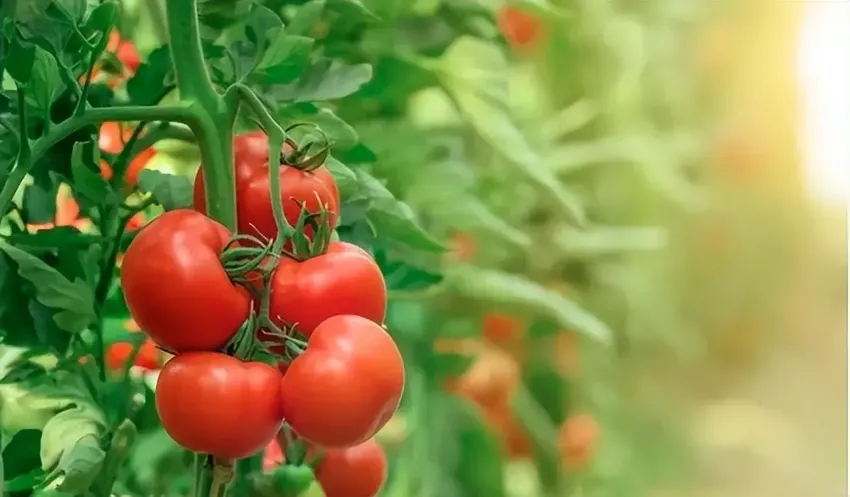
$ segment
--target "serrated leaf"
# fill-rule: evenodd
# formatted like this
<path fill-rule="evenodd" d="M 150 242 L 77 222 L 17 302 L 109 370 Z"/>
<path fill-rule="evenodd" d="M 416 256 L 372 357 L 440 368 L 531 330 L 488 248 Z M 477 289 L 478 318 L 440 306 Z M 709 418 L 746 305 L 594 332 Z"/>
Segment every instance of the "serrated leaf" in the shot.
<path fill-rule="evenodd" d="M 36 290 L 36 299 L 42 304 L 58 311 L 54 316 L 54 320 L 59 327 L 72 333 L 80 332 L 89 326 L 96 318 L 94 303 L 94 292 L 83 280 L 77 279 L 72 282 L 58 271 L 40 259 L 3 241 L 0 245 L 0 249 L 17 264 L 19 275 L 33 284 Z"/>
<path fill-rule="evenodd" d="M 171 210 L 191 207 L 193 199 L 193 190 L 191 182 L 187 177 L 183 176 L 168 174 L 149 169 L 145 169 L 140 172 L 138 182 L 140 189 L 153 195 L 159 204 L 166 210 Z"/>
<path fill-rule="evenodd" d="M 71 160 L 72 182 L 74 189 L 96 204 L 116 201 L 115 193 L 102 175 L 92 169 L 87 163 L 97 164 L 100 160 L 99 155 L 99 149 L 90 142 L 76 142 L 73 147 Z"/>
<path fill-rule="evenodd" d="M 317 21 L 318 21 L 325 7 L 325 0 L 313 0 L 300 6 L 286 28 L 287 33 L 293 35 L 308 35 Z"/>
<path fill-rule="evenodd" d="M 74 494 L 83 494 L 88 490 L 100 471 L 106 454 L 101 448 L 99 442 L 105 428 L 105 420 L 102 413 L 90 406 L 77 406 L 61 412 L 49 420 L 42 433 L 41 453 L 42 469 L 50 472 L 47 479 L 62 478 L 56 489 Z"/>
<path fill-rule="evenodd" d="M 487 143 L 513 164 L 526 180 L 544 194 L 568 216 L 580 225 L 587 219 L 579 197 L 564 188 L 551 170 L 540 167 L 541 159 L 514 124 L 507 108 L 507 63 L 500 51 L 495 46 L 484 41 L 465 36 L 455 41 L 440 59 L 437 73 L 446 89 L 456 103 L 461 113 Z"/>
<path fill-rule="evenodd" d="M 594 340 L 610 345 L 613 340 L 613 334 L 606 324 L 574 302 L 544 287 L 521 276 L 496 270 L 478 268 L 471 266 L 457 266 L 446 272 L 446 283 L 455 292 L 463 297 L 497 306 L 531 313 L 551 319 L 562 327 L 585 335 Z"/>
<path fill-rule="evenodd" d="M 65 85 L 60 76 L 58 63 L 54 57 L 47 51 L 36 45 L 33 63 L 31 77 L 27 85 L 27 101 L 42 112 L 46 112 L 50 107 L 53 102 L 63 90 Z"/>
<path fill-rule="evenodd" d="M 314 41 L 312 38 L 287 34 L 284 30 L 279 30 L 252 73 L 251 78 L 259 83 L 268 84 L 285 84 L 295 80 L 301 75 L 308 64 Z"/>
<path fill-rule="evenodd" d="M 275 86 L 266 93 L 280 101 L 301 102 L 321 101 L 341 99 L 357 91 L 372 78 L 372 67 L 368 64 L 346 65 L 339 62 L 323 59 L 313 64 L 298 81 L 284 86 Z"/>

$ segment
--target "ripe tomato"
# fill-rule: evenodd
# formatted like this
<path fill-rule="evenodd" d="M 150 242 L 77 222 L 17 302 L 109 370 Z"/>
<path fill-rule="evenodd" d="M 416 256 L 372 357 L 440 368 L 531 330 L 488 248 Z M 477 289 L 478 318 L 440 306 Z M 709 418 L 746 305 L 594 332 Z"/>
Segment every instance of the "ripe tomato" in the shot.
<path fill-rule="evenodd" d="M 456 386 L 456 391 L 460 396 L 469 400 L 485 409 L 507 407 L 520 382 L 520 371 L 519 366 L 515 359 L 506 352 L 493 348 L 481 353 L 469 369 L 461 377 Z"/>
<path fill-rule="evenodd" d="M 301 262 L 288 258 L 281 258 L 272 278 L 270 302 L 270 315 L 280 320 L 280 326 L 285 323 L 297 325 L 299 331 L 308 337 L 319 324 L 332 316 L 348 314 L 364 317 L 379 324 L 383 323 L 386 311 L 387 293 L 385 282 L 379 267 L 366 252 L 354 245 L 343 242 L 332 242 L 325 254 Z"/>
<path fill-rule="evenodd" d="M 219 254 L 231 236 L 222 225 L 194 211 L 183 209 L 164 213 L 141 229 L 124 256 L 120 268 L 121 283 L 129 310 L 134 320 L 161 346 L 175 353 L 204 350 L 214 350 L 224 345 L 237 331 L 248 316 L 250 308 L 250 296 L 244 288 L 235 286 L 229 279 L 220 262 Z"/>
<path fill-rule="evenodd" d="M 236 183 L 238 228 L 240 233 L 274 239 L 278 233 L 273 213 L 271 202 L 268 168 L 268 137 L 261 131 L 238 135 L 233 142 Z M 328 210 L 330 227 L 334 227 L 338 218 L 340 202 L 338 189 L 329 171 L 323 166 L 311 172 L 302 171 L 292 167 L 282 165 L 280 169 L 281 195 L 285 216 L 290 225 L 295 225 L 301 212 L 300 203 L 304 203 L 309 212 L 316 213 L 323 207 Z M 195 178 L 194 189 L 194 208 L 202 213 L 206 210 L 203 171 L 199 168 Z M 307 227 L 307 237 L 311 236 L 311 228 Z M 285 152 L 290 150 L 288 146 L 283 146 Z"/>
<path fill-rule="evenodd" d="M 373 438 L 358 445 L 344 449 L 327 451 L 316 467 L 315 476 L 323 490 L 326 497 L 373 497 L 378 494 L 387 479 L 387 460 L 383 449 Z"/>
<path fill-rule="evenodd" d="M 403 391 L 405 374 L 403 361 L 398 349 L 390 336 L 380 325 L 360 316 L 346 315 L 330 317 L 316 328 L 309 339 L 306 351 L 292 361 L 281 383 L 284 417 L 296 433 L 308 442 L 324 448 L 345 448 L 366 441 L 388 422 L 397 409 Z"/>
<path fill-rule="evenodd" d="M 109 52 L 115 54 L 117 59 L 128 69 L 131 74 L 136 72 L 140 63 L 140 57 L 133 42 L 128 40 L 123 40 L 117 30 L 110 33 L 106 49 Z"/>
<path fill-rule="evenodd" d="M 523 332 L 525 325 L 522 320 L 512 315 L 496 312 L 490 312 L 485 315 L 482 322 L 482 328 L 484 336 L 490 341 L 497 345 L 507 345 L 516 341 Z"/>
<path fill-rule="evenodd" d="M 136 185 L 138 181 L 138 176 L 152 158 L 156 155 L 156 151 L 152 148 L 147 148 L 137 154 L 129 163 L 125 175 L 125 181 L 127 186 L 131 187 Z M 112 178 L 113 172 L 111 167 L 105 160 L 101 160 L 100 167 L 102 177 L 108 181 Z"/>
<path fill-rule="evenodd" d="M 571 416 L 562 423 L 558 435 L 558 450 L 565 468 L 572 470 L 577 470 L 586 467 L 594 455 L 599 435 L 599 427 L 595 419 L 589 413 L 580 413 Z"/>
<path fill-rule="evenodd" d="M 109 370 L 114 371 L 121 371 L 133 352 L 134 346 L 129 342 L 118 342 L 109 346 L 106 352 L 106 363 Z M 155 370 L 159 369 L 159 353 L 155 343 L 151 340 L 147 338 L 140 348 L 133 365 L 145 370 Z"/>
<path fill-rule="evenodd" d="M 516 48 L 525 48 L 533 46 L 538 42 L 541 32 L 541 21 L 528 12 L 518 7 L 509 5 L 500 9 L 497 13 L 497 24 L 500 30 L 510 45 Z"/>
<path fill-rule="evenodd" d="M 281 375 L 274 367 L 258 362 L 243 362 L 233 357 L 213 352 L 191 352 L 176 356 L 165 364 L 158 378 L 155 393 L 156 405 L 163 427 L 172 439 L 183 447 L 192 451 L 225 458 L 244 458 L 259 452 L 273 440 L 282 423 L 281 405 L 279 390 Z"/>
<path fill-rule="evenodd" d="M 99 133 L 98 145 L 101 150 L 108 153 L 116 155 L 122 151 L 126 142 L 132 134 L 132 130 L 122 127 L 121 123 L 114 121 L 109 121 L 102 123 Z"/>

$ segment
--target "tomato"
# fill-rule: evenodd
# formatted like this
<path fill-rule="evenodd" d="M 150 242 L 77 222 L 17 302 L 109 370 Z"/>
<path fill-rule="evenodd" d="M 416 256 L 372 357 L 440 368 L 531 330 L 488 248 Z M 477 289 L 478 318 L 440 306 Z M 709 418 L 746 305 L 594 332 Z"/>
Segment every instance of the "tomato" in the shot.
<path fill-rule="evenodd" d="M 366 318 L 379 324 L 383 323 L 386 311 L 387 291 L 384 279 L 380 269 L 368 253 L 356 246 L 345 242 L 331 242 L 326 253 L 301 262 L 288 258 L 281 258 L 271 281 L 270 314 L 280 320 L 280 324 L 295 324 L 300 332 L 308 337 L 319 324 L 335 315 L 351 314 Z"/>
<path fill-rule="evenodd" d="M 507 314 L 495 312 L 490 312 L 485 315 L 482 322 L 482 328 L 484 336 L 490 341 L 497 345 L 506 345 L 516 341 L 524 331 L 525 325 L 522 320 L 514 316 Z"/>
<path fill-rule="evenodd" d="M 285 464 L 274 469 L 272 476 L 272 484 L 278 495 L 285 496 L 299 496 L 313 483 L 314 479 L 313 471 L 309 466 Z"/>
<path fill-rule="evenodd" d="M 262 467 L 264 471 L 271 470 L 285 462 L 285 458 L 282 447 L 277 438 L 275 437 L 266 447 L 263 456 Z"/>
<path fill-rule="evenodd" d="M 238 228 L 240 233 L 274 239 L 278 233 L 272 209 L 268 168 L 268 137 L 261 131 L 238 135 L 233 142 L 236 183 Z M 281 196 L 285 217 L 290 224 L 294 226 L 300 215 L 302 202 L 310 213 L 318 213 L 322 207 L 328 210 L 329 227 L 334 227 L 338 217 L 340 202 L 338 189 L 329 171 L 323 166 L 309 172 L 284 165 L 280 166 Z M 202 213 L 206 210 L 203 171 L 200 167 L 196 174 L 194 186 L 194 208 Z M 307 227 L 306 236 L 311 236 L 313 228 Z M 284 145 L 284 151 L 290 151 L 288 147 Z"/>
<path fill-rule="evenodd" d="M 306 441 L 323 448 L 344 448 L 366 441 L 388 422 L 397 409 L 403 391 L 405 374 L 403 361 L 398 349 L 390 336 L 380 325 L 360 316 L 346 315 L 331 317 L 316 327 L 308 341 L 306 351 L 293 360 L 281 383 L 284 417 L 295 432 Z"/>
<path fill-rule="evenodd" d="M 571 416 L 561 424 L 558 435 L 558 450 L 565 468 L 572 470 L 582 469 L 588 465 L 594 454 L 599 436 L 599 428 L 595 419 L 589 413 L 579 413 Z"/>
<path fill-rule="evenodd" d="M 486 409 L 491 408 L 508 406 L 512 397 L 519 385 L 520 379 L 520 372 L 518 363 L 507 352 L 492 348 L 480 354 L 468 371 L 463 374 L 456 385 L 456 392 L 461 396 Z"/>
<path fill-rule="evenodd" d="M 141 229 L 126 251 L 121 264 L 120 275 L 125 298 L 132 317 L 145 332 L 164 348 L 175 353 L 217 349 L 224 345 L 238 330 L 248 316 L 251 304 L 249 294 L 244 288 L 236 286 L 230 281 L 219 259 L 219 254 L 230 238 L 228 231 L 220 224 L 192 210 L 181 209 L 164 213 Z"/>
<path fill-rule="evenodd" d="M 451 250 L 447 255 L 447 259 L 465 262 L 470 261 L 474 256 L 477 250 L 477 242 L 471 235 L 463 233 L 458 233 L 453 236 L 450 242 L 451 246 Z"/>
<path fill-rule="evenodd" d="M 511 46 L 518 48 L 526 48 L 535 45 L 539 40 L 541 32 L 541 21 L 526 11 L 516 6 L 506 6 L 497 11 L 497 26 Z"/>
<path fill-rule="evenodd" d="M 128 40 L 123 40 L 117 30 L 110 33 L 106 49 L 109 53 L 114 53 L 117 59 L 128 69 L 131 74 L 136 72 L 141 61 L 137 50 L 133 42 Z"/>
<path fill-rule="evenodd" d="M 127 185 L 131 187 L 136 185 L 138 181 L 138 176 L 152 158 L 156 155 L 156 151 L 152 148 L 147 148 L 137 154 L 129 163 L 125 175 L 125 181 Z M 111 166 L 105 160 L 101 160 L 100 165 L 101 176 L 108 181 L 111 180 L 113 173 Z"/>
<path fill-rule="evenodd" d="M 115 155 L 119 154 L 123 149 L 126 142 L 132 134 L 132 130 L 122 127 L 121 123 L 112 121 L 102 123 L 99 133 L 98 146 L 103 151 Z"/>
<path fill-rule="evenodd" d="M 358 445 L 344 449 L 327 451 L 316 467 L 315 474 L 316 478 L 323 490 L 326 497 L 373 497 L 378 494 L 387 479 L 387 460 L 384 450 L 373 438 Z"/>
<path fill-rule="evenodd" d="M 109 370 L 114 371 L 121 371 L 132 354 L 134 347 L 130 342 L 118 342 L 109 346 L 106 352 L 106 363 Z M 159 369 L 159 352 L 155 343 L 149 339 L 144 341 L 134 361 L 134 366 L 138 367 L 145 370 L 155 370 Z"/>
<path fill-rule="evenodd" d="M 281 375 L 274 367 L 258 362 L 243 362 L 233 357 L 213 352 L 191 352 L 176 356 L 165 364 L 157 380 L 155 396 L 157 409 L 163 428 L 176 443 L 189 450 L 224 458 L 244 458 L 259 452 L 273 440 L 282 424 L 282 415 L 279 388 Z"/>

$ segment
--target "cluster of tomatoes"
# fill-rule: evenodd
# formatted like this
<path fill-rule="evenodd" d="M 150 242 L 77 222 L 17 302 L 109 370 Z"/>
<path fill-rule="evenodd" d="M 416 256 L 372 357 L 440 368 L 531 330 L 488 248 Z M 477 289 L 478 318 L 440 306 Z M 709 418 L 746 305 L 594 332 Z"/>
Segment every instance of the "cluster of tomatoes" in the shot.
<path fill-rule="evenodd" d="M 335 180 L 323 165 L 308 171 L 292 160 L 294 147 L 285 145 L 280 172 L 281 197 L 273 200 L 270 186 L 267 136 L 260 131 L 239 135 L 233 140 L 238 228 L 235 234 L 205 215 L 204 177 L 200 170 L 195 180 L 195 208 L 167 211 L 142 228 L 125 253 L 121 266 L 121 285 L 133 320 L 161 348 L 174 355 L 162 368 L 156 384 L 156 405 L 163 427 L 179 445 L 194 452 L 231 460 L 253 456 L 285 432 L 291 442 L 283 444 L 287 466 L 311 465 L 327 496 L 370 497 L 378 492 L 386 476 L 386 457 L 373 438 L 398 409 L 406 374 L 398 347 L 382 325 L 388 297 L 384 277 L 371 256 L 359 247 L 322 236 L 333 229 L 341 209 Z M 302 236 L 317 243 L 306 256 L 291 251 L 299 243 L 280 243 L 285 232 L 276 224 L 272 202 L 280 202 L 289 231 L 299 225 Z M 277 253 L 270 253 L 268 247 L 284 247 Z"/>

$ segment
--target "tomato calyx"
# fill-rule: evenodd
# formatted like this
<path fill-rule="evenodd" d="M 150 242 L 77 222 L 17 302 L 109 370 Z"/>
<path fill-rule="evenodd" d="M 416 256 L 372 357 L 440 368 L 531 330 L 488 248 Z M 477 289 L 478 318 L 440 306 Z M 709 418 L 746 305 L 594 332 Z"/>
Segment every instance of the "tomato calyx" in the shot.
<path fill-rule="evenodd" d="M 261 277 L 264 272 L 263 268 L 268 266 L 265 262 L 275 258 L 273 242 L 263 242 L 259 238 L 248 235 L 235 234 L 228 242 L 222 250 L 219 258 L 231 281 L 244 284 L 251 284 L 257 279 L 256 272 L 261 271 Z"/>
<path fill-rule="evenodd" d="M 333 234 L 333 229 L 329 220 L 330 212 L 325 205 L 316 212 L 310 212 L 305 202 L 299 202 L 300 212 L 297 222 L 292 228 L 290 239 L 292 244 L 292 250 L 282 250 L 286 255 L 295 260 L 302 261 L 325 253 L 329 247 Z M 307 232 L 313 232 L 312 237 L 308 236 Z"/>

